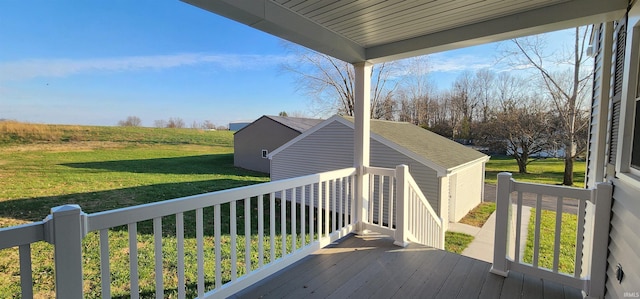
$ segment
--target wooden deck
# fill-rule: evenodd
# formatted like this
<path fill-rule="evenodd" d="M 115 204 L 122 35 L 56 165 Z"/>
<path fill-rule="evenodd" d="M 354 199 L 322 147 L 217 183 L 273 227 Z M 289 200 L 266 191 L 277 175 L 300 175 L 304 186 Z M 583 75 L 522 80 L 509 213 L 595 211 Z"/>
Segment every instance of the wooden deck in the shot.
<path fill-rule="evenodd" d="M 485 262 L 441 250 L 413 244 L 405 248 L 394 246 L 392 239 L 379 235 L 372 234 L 363 236 L 349 236 L 311 255 L 268 278 L 235 295 L 233 298 L 448 298 L 548 298 L 559 299 L 582 298 L 581 292 L 576 289 L 563 286 L 551 281 L 545 281 L 513 272 L 506 278 L 489 273 L 490 264 Z"/>

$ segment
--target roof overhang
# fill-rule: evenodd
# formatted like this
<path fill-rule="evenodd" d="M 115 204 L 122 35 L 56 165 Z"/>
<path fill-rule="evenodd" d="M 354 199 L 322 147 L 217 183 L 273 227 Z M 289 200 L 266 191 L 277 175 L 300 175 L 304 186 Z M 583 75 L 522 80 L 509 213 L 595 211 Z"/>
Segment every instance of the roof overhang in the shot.
<path fill-rule="evenodd" d="M 426 0 L 420 1 L 390 0 L 371 0 L 367 1 L 347 0 L 182 0 L 188 3 L 314 50 L 351 63 L 367 61 L 375 63 L 438 52 L 519 37 L 619 19 L 627 10 L 628 0 L 481 0 L 445 1 Z"/>

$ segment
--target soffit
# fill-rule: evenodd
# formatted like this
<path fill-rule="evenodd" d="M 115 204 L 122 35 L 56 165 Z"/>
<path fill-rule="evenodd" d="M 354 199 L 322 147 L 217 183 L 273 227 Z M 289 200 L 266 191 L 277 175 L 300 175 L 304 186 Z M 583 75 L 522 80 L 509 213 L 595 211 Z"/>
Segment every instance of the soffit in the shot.
<path fill-rule="evenodd" d="M 403 0 L 191 0 L 183 0 L 189 3 L 322 53 L 353 63 L 367 61 L 380 62 L 502 40 L 510 38 L 614 20 L 622 16 L 628 4 L 627 0 L 430 0 L 415 1 Z"/>

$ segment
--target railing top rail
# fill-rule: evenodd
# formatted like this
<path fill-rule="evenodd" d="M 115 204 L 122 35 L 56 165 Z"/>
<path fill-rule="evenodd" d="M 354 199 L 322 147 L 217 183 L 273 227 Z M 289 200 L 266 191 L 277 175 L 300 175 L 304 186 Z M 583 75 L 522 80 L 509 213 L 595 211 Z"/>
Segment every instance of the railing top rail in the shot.
<path fill-rule="evenodd" d="M 512 179 L 512 191 L 515 191 L 527 193 L 531 193 L 575 199 L 583 201 L 590 200 L 595 189 L 588 189 L 565 186 L 551 185 L 540 184 L 536 183 L 519 182 Z"/>
<path fill-rule="evenodd" d="M 386 176 L 391 176 L 395 177 L 396 173 L 395 174 L 395 169 L 388 168 L 374 167 L 366 167 L 365 172 L 368 174 L 372 174 Z"/>
<path fill-rule="evenodd" d="M 343 169 L 300 177 L 253 185 L 180 198 L 146 204 L 90 214 L 87 216 L 89 227 L 88 231 L 94 231 L 151 219 L 225 203 L 240 199 L 281 191 L 287 189 L 303 186 L 337 178 L 350 176 L 355 174 L 355 168 L 347 168 Z"/>
<path fill-rule="evenodd" d="M 36 222 L 22 225 L 4 228 L 0 228 L 0 249 L 4 249 L 27 244 L 33 243 L 44 240 L 44 222 L 42 221 Z"/>
<path fill-rule="evenodd" d="M 518 191 L 516 192 L 530 193 L 576 199 L 583 201 L 592 200 L 595 195 L 596 188 L 580 188 L 568 186 L 554 185 L 535 183 L 516 181 L 509 172 L 502 172 L 498 174 L 498 185 L 504 184 L 504 179 L 508 178 L 509 184 L 506 185 L 510 192 Z"/>

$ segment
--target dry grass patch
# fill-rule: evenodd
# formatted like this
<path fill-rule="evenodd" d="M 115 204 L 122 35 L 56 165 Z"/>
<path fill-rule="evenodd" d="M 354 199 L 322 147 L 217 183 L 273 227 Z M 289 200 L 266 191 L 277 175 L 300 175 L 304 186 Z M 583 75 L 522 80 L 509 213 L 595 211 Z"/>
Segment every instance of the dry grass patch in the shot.
<path fill-rule="evenodd" d="M 460 220 L 460 223 L 471 225 L 477 227 L 482 227 L 484 224 L 495 210 L 496 208 L 496 204 L 492 202 L 483 202 L 477 206 L 467 214 L 464 218 Z"/>

